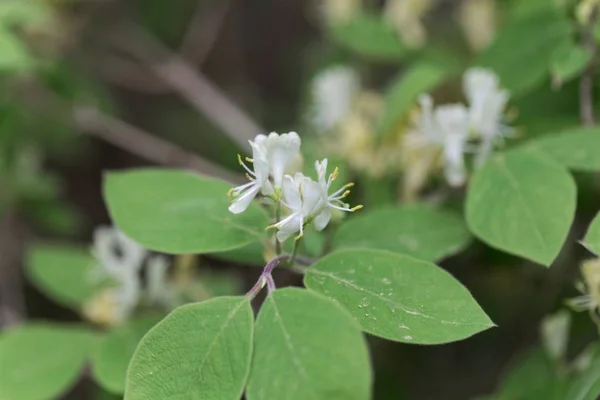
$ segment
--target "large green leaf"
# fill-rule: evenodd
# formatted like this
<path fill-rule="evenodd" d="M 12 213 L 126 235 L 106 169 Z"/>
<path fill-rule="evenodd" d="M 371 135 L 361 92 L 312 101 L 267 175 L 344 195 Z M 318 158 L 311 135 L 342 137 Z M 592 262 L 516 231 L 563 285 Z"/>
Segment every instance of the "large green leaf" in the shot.
<path fill-rule="evenodd" d="M 338 44 L 359 55 L 372 59 L 384 61 L 394 61 L 399 60 L 406 54 L 407 50 L 405 46 L 401 43 L 399 36 L 393 27 L 380 16 L 366 13 L 357 13 L 350 21 L 341 23 L 336 23 L 330 27 L 329 32 L 331 36 Z"/>
<path fill-rule="evenodd" d="M 556 133 L 543 136 L 531 142 L 532 146 L 546 153 L 553 159 L 571 169 L 583 171 L 600 171 L 600 128 L 575 127 Z"/>
<path fill-rule="evenodd" d="M 370 398 L 372 377 L 367 346 L 359 327 L 349 314 L 329 299 L 313 292 L 297 288 L 286 288 L 274 292 L 269 295 L 262 306 L 256 324 L 255 353 L 246 395 L 249 400 L 270 400 L 274 399 L 297 400 L 366 400 Z"/>
<path fill-rule="evenodd" d="M 90 332 L 80 328 L 63 326 L 56 326 L 41 324 L 29 324 L 7 331 L 0 335 L 0 400 L 44 400 L 57 398 L 66 391 L 76 382 L 94 343 L 94 337 Z"/>
<path fill-rule="evenodd" d="M 569 388 L 568 394 L 564 399 L 573 400 L 596 400 L 600 398 L 600 347 L 596 347 L 594 354 L 590 364 L 586 370 L 579 376 L 575 379 Z"/>
<path fill-rule="evenodd" d="M 64 244 L 37 244 L 29 249 L 26 265 L 26 271 L 29 277 L 37 287 L 52 299 L 63 305 L 78 309 L 101 287 L 101 283 L 92 274 L 95 262 L 88 249 Z"/>
<path fill-rule="evenodd" d="M 415 106 L 418 96 L 431 90 L 441 83 L 444 78 L 448 75 L 448 69 L 436 64 L 428 63 L 420 63 L 413 66 L 407 71 L 401 73 L 395 80 L 387 91 L 385 98 L 385 109 L 377 128 L 378 136 L 382 136 L 387 133 L 406 116 L 410 109 Z"/>
<path fill-rule="evenodd" d="M 572 397 L 565 397 L 568 380 L 563 376 L 559 376 L 554 365 L 542 349 L 538 348 L 528 353 L 523 357 L 518 360 L 516 365 L 511 365 L 512 369 L 509 374 L 504 378 L 497 395 L 492 398 L 499 400 L 535 400 L 539 399 L 552 400 L 572 400 Z"/>
<path fill-rule="evenodd" d="M 256 205 L 252 205 L 242 215 L 235 215 L 229 212 L 226 194 L 230 187 L 227 183 L 202 177 L 190 172 L 153 168 L 123 172 L 108 173 L 105 178 L 104 195 L 113 221 L 123 232 L 149 249 L 174 254 L 200 253 L 224 251 L 245 246 L 263 235 L 264 229 L 269 223 L 266 214 Z"/>
<path fill-rule="evenodd" d="M 363 213 L 343 224 L 334 235 L 332 245 L 333 249 L 354 248 L 360 247 L 387 250 L 409 255 L 426 260 L 434 261 L 455 253 L 466 247 L 471 239 L 471 235 L 463 221 L 460 217 L 450 212 L 436 209 L 425 204 L 416 204 L 401 207 L 387 208 Z"/>
<path fill-rule="evenodd" d="M 572 39 L 574 38 L 570 38 L 559 45 L 553 54 L 552 61 L 550 68 L 554 82 L 560 85 L 573 79 L 582 74 L 582 73 L 589 63 L 592 57 L 592 53 Z"/>
<path fill-rule="evenodd" d="M 114 393 L 124 393 L 125 389 L 127 370 L 130 361 L 135 351 L 138 344 L 142 338 L 161 318 L 155 315 L 150 315 L 130 321 L 121 326 L 109 331 L 100 342 L 93 353 L 92 360 L 92 372 L 95 379 L 104 389 Z"/>
<path fill-rule="evenodd" d="M 253 313 L 248 299 L 243 297 L 223 297 L 179 307 L 152 329 L 148 333 L 141 341 L 134 355 L 128 370 L 125 395 L 125 400 L 155 400 L 169 399 L 239 400 L 248 377 L 252 353 L 253 327 Z"/>
<path fill-rule="evenodd" d="M 466 288 L 445 271 L 433 264 L 407 256 L 379 250 L 348 250 L 333 253 L 318 261 L 308 269 L 305 275 L 304 282 L 307 287 L 324 294 L 346 307 L 363 328 L 367 332 L 387 339 L 409 343 L 430 344 L 444 343 L 463 339 L 494 326 L 494 324 L 480 307 Z"/>
<path fill-rule="evenodd" d="M 503 86 L 510 90 L 513 95 L 522 93 L 538 85 L 547 77 L 554 53 L 558 45 L 572 33 L 571 25 L 567 19 L 555 12 L 539 12 L 506 24 L 498 34 L 495 40 L 488 48 L 484 50 L 476 64 L 493 69 L 499 76 Z"/>
<path fill-rule="evenodd" d="M 595 218 L 591 224 L 583 241 L 584 246 L 600 257 L 600 212 Z"/>
<path fill-rule="evenodd" d="M 537 150 L 531 149 L 522 149 L 497 155 L 491 159 L 473 176 L 469 189 L 466 204 L 466 212 L 467 222 L 473 233 L 490 245 L 510 253 L 530 259 L 544 265 L 549 266 L 557 256 L 568 233 L 575 213 L 576 201 L 576 187 L 572 177 L 565 168 Z"/>

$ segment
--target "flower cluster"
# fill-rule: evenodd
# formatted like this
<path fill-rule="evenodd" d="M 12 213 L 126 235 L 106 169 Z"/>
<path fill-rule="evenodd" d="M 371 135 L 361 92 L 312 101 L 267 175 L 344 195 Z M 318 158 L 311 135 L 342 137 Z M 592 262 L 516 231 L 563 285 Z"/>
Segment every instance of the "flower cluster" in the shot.
<path fill-rule="evenodd" d="M 333 209 L 350 212 L 358 210 L 361 206 L 351 207 L 342 200 L 350 194 L 348 189 L 353 186 L 351 182 L 330 194 L 331 187 L 338 175 L 337 168 L 327 177 L 327 159 L 315 162 L 317 181 L 297 171 L 294 175 L 284 173 L 293 161 L 299 156 L 301 140 L 295 132 L 280 135 L 274 132 L 267 135 L 258 135 L 250 144 L 253 151 L 253 157 L 245 160 L 253 165 L 253 170 L 238 156 L 239 162 L 247 172 L 248 183 L 231 189 L 228 195 L 232 198 L 229 210 L 236 215 L 246 210 L 250 203 L 259 193 L 271 199 L 278 210 L 287 210 L 287 215 L 269 227 L 278 229 L 277 236 L 278 242 L 283 242 L 291 236 L 297 233 L 296 240 L 303 236 L 305 225 L 313 223 L 317 230 L 323 230 L 331 219 Z"/>
<path fill-rule="evenodd" d="M 445 104 L 434 108 L 433 101 L 429 95 L 425 94 L 420 96 L 419 103 L 421 107 L 421 112 L 415 124 L 417 131 L 412 133 L 420 136 L 420 140 L 423 145 L 437 147 L 442 151 L 442 155 L 446 179 L 451 186 L 458 186 L 463 185 L 467 177 L 464 155 L 469 149 L 469 142 L 475 140 L 479 144 L 471 150 L 476 153 L 475 164 L 478 166 L 483 164 L 491 154 L 495 145 L 502 141 L 510 130 L 502 123 L 504 111 L 509 98 L 509 93 L 505 90 L 500 89 L 498 78 L 493 72 L 480 68 L 473 68 L 466 71 L 463 77 L 463 89 L 468 103 L 468 107 L 462 104 Z"/>
<path fill-rule="evenodd" d="M 93 280 L 109 280 L 111 285 L 94 296 L 84 307 L 84 314 L 92 321 L 109 326 L 121 324 L 128 319 L 142 299 L 151 304 L 167 305 L 172 299 L 172 291 L 167 278 L 168 262 L 165 257 L 158 255 L 149 256 L 149 252 L 140 245 L 115 228 L 109 227 L 98 227 L 94 233 L 94 243 L 92 249 L 92 254 L 98 263 L 93 270 Z M 140 272 L 147 259 L 146 273 L 147 281 L 146 287 L 142 288 Z"/>
<path fill-rule="evenodd" d="M 600 258 L 595 258 L 583 262 L 581 266 L 581 272 L 583 281 L 577 283 L 576 288 L 583 294 L 570 300 L 569 300 L 567 304 L 576 311 L 588 311 L 593 320 L 596 324 L 600 325 Z"/>

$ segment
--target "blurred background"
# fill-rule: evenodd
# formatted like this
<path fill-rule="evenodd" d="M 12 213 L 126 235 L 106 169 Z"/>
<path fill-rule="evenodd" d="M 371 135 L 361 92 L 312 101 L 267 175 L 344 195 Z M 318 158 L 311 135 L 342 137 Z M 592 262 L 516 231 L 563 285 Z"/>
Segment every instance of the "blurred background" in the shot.
<path fill-rule="evenodd" d="M 111 224 L 102 196 L 102 179 L 104 171 L 154 165 L 187 168 L 237 183 L 241 176 L 235 156 L 248 152 L 247 141 L 259 133 L 298 131 L 313 153 L 332 148 L 309 122 L 312 104 L 311 83 L 329 65 L 346 64 L 358 70 L 364 87 L 381 94 L 392 79 L 421 61 L 459 71 L 431 90 L 440 101 L 460 101 L 460 71 L 469 66 L 504 27 L 550 4 L 560 10 L 577 2 L 524 0 L 409 0 L 394 14 L 384 0 L 1 0 L 0 5 L 0 297 L 0 325 L 3 329 L 27 320 L 80 321 L 82 317 L 54 301 L 32 284 L 23 271 L 30 244 L 42 239 L 89 246 L 95 226 Z M 550 270 L 490 248 L 476 241 L 465 251 L 440 263 L 467 287 L 498 327 L 458 343 L 428 347 L 394 343 L 370 338 L 375 374 L 375 400 L 415 399 L 473 399 L 494 393 L 514 366 L 533 349 L 540 347 L 540 325 L 543 319 L 562 307 L 565 299 L 576 294 L 573 284 L 581 261 L 590 256 L 578 243 L 591 219 L 600 208 L 600 178 L 595 174 L 579 174 L 578 215 L 566 248 Z M 547 71 L 511 102 L 511 123 L 520 133 L 515 141 L 580 123 L 579 80 Z M 324 155 L 338 159 L 343 172 L 357 179 L 357 201 L 371 207 L 411 200 L 411 196 L 398 196 L 393 176 L 402 173 L 386 165 L 374 171 L 353 160 L 357 149 Z M 373 25 L 350 33 L 333 28 L 358 8 L 381 15 L 396 15 L 385 23 L 403 45 L 400 51 L 385 43 L 369 43 L 369 35 L 380 27 Z M 245 292 L 255 281 L 259 270 L 248 265 L 204 256 L 198 268 L 227 273 L 239 280 L 239 293 Z M 568 354 L 575 356 L 598 335 L 587 314 L 572 314 L 571 339 Z M 64 399 L 113 398 L 84 373 Z M 461 189 L 444 190 L 445 202 L 460 211 L 465 192 Z M 301 283 L 300 277 L 280 272 L 276 277 L 279 285 Z M 440 193 L 433 185 L 417 195 L 434 200 Z M 333 147 L 342 147 L 354 139 L 341 136 Z M 528 64 L 526 56 L 516 62 Z M 393 160 L 401 153 L 390 153 Z"/>

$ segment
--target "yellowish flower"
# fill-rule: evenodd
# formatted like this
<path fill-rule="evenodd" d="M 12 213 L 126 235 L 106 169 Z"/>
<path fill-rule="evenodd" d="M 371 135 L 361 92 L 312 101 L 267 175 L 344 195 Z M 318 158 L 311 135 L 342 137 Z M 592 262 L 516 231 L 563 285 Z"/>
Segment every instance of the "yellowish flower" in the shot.
<path fill-rule="evenodd" d="M 496 18 L 497 12 L 496 5 L 496 1 L 492 0 L 466 0 L 461 2 L 459 9 L 459 22 L 464 32 L 466 38 L 470 46 L 475 50 L 480 50 L 487 46 L 492 40 L 496 32 Z"/>
<path fill-rule="evenodd" d="M 581 273 L 584 280 L 577 283 L 576 287 L 582 294 L 582 295 L 569 300 L 567 304 L 576 311 L 589 311 L 590 315 L 595 323 L 600 325 L 600 257 L 582 262 L 581 269 Z"/>
<path fill-rule="evenodd" d="M 406 45 L 412 48 L 420 48 L 425 44 L 427 35 L 422 19 L 428 11 L 434 6 L 434 0 L 387 0 L 385 7 L 384 16 L 389 22 L 393 24 Z"/>
<path fill-rule="evenodd" d="M 123 322 L 125 315 L 121 312 L 121 308 L 118 303 L 116 293 L 114 289 L 104 289 L 96 294 L 84 304 L 82 312 L 87 319 L 99 325 L 107 327 L 112 327 L 118 325 Z"/>
<path fill-rule="evenodd" d="M 359 10 L 363 0 L 322 0 L 321 9 L 321 13 L 329 23 L 345 22 L 351 19 L 354 14 Z"/>

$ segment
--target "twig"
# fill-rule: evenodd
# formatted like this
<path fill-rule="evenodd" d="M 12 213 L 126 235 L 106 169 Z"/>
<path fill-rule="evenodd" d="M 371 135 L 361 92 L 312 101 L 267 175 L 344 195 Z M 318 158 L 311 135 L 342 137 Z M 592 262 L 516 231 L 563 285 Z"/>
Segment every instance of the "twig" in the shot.
<path fill-rule="evenodd" d="M 187 31 L 181 44 L 179 52 L 182 58 L 198 66 L 202 65 L 204 61 L 214 46 L 226 15 L 231 5 L 232 0 L 220 0 L 210 12 L 206 12 L 204 7 L 199 2 L 188 26 Z"/>
<path fill-rule="evenodd" d="M 128 32 L 121 32 L 113 41 L 116 46 L 138 59 L 162 81 L 183 98 L 226 134 L 237 144 L 248 153 L 251 149 L 248 141 L 253 139 L 256 135 L 266 132 L 249 115 L 242 110 L 232 101 L 216 86 L 211 83 L 205 76 L 198 72 L 181 57 L 163 46 L 139 27 L 134 27 Z M 119 76 L 121 81 L 127 81 L 126 76 Z M 121 66 L 121 75 L 123 75 L 125 62 Z M 136 75 L 136 71 L 131 71 L 132 75 Z"/>
<path fill-rule="evenodd" d="M 0 217 L 0 330 L 10 327 L 23 321 L 25 317 L 25 305 L 21 275 L 21 267 L 23 259 L 23 229 L 17 213 L 10 210 L 3 213 Z"/>
<path fill-rule="evenodd" d="M 79 127 L 87 133 L 95 135 L 103 140 L 148 160 L 163 165 L 173 166 L 191 169 L 206 175 L 217 177 L 233 183 L 239 183 L 243 181 L 242 177 L 202 158 L 186 151 L 168 142 L 158 138 L 136 127 L 104 114 L 98 109 L 91 107 L 79 107 L 74 110 L 75 121 Z"/>
<path fill-rule="evenodd" d="M 590 126 L 595 125 L 595 120 L 593 98 L 593 94 L 594 84 L 593 80 L 595 71 L 597 50 L 594 35 L 594 31 L 598 15 L 598 5 L 595 5 L 587 22 L 582 33 L 582 44 L 591 53 L 591 59 L 589 64 L 582 76 L 580 82 L 580 114 L 583 125 Z"/>

